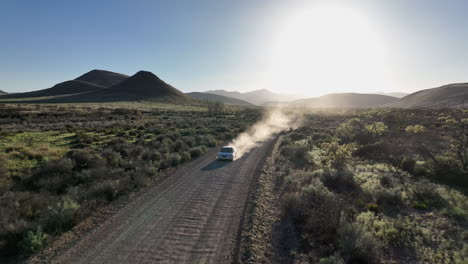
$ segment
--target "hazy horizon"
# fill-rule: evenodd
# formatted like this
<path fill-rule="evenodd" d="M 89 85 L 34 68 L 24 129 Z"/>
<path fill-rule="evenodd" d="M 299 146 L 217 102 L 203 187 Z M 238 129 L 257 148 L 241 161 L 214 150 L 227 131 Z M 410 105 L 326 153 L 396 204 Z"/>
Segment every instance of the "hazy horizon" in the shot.
<path fill-rule="evenodd" d="M 368 0 L 350 1 L 272 1 L 153 1 L 114 1 L 67 3 L 59 1 L 24 2 L 8 1 L 0 11 L 3 46 L 1 50 L 0 77 L 3 81 L 0 89 L 9 92 L 22 92 L 48 88 L 57 83 L 75 78 L 88 71 L 96 68 L 131 75 L 140 70 L 150 71 L 183 92 L 222 90 L 246 92 L 263 88 L 278 93 L 296 94 L 312 97 L 330 93 L 354 92 L 359 93 L 398 92 L 409 93 L 448 84 L 468 81 L 464 75 L 468 68 L 467 33 L 468 20 L 465 16 L 468 4 L 461 0 L 443 1 L 372 1 Z"/>

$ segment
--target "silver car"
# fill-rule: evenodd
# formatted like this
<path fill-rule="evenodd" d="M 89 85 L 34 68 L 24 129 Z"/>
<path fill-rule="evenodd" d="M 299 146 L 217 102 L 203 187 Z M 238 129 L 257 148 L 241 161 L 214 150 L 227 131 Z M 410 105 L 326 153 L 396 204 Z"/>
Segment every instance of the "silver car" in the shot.
<path fill-rule="evenodd" d="M 229 146 L 225 146 L 223 147 L 222 147 L 217 156 L 217 160 L 226 160 L 233 161 L 235 158 L 237 153 L 235 149 L 235 148 Z"/>

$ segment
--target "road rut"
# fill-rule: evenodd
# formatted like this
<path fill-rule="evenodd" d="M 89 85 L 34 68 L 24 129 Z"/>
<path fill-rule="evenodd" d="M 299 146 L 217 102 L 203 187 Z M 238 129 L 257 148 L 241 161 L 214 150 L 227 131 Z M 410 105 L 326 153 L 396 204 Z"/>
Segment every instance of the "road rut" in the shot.
<path fill-rule="evenodd" d="M 229 263 L 233 260 L 238 241 L 237 240 L 240 224 L 250 189 L 272 143 L 268 142 L 252 150 L 240 159 L 233 162 L 223 162 L 215 160 L 217 149 L 210 150 L 206 155 L 184 166 L 140 197 L 126 206 L 98 227 L 95 231 L 78 241 L 76 245 L 57 258 L 52 263 L 213 263 Z"/>

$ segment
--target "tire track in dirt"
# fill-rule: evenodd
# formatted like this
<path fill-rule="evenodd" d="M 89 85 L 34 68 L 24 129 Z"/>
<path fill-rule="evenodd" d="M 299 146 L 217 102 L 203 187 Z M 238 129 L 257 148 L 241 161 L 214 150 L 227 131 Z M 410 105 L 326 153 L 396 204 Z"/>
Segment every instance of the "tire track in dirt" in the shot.
<path fill-rule="evenodd" d="M 134 201 L 130 203 L 109 219 L 103 223 L 93 232 L 83 238 L 74 246 L 52 261 L 52 263 L 208 263 L 228 263 L 232 261 L 235 247 L 236 249 L 239 226 L 249 193 L 257 172 L 262 165 L 271 143 L 267 142 L 249 152 L 240 159 L 233 162 L 225 162 L 215 161 L 217 149 L 210 150 L 208 154 L 182 167 L 159 184 Z"/>

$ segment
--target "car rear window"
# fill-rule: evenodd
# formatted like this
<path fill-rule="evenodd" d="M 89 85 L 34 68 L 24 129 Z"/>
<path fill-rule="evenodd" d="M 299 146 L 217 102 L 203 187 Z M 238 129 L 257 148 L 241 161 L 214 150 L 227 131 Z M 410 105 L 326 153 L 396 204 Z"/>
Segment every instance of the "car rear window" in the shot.
<path fill-rule="evenodd" d="M 233 152 L 233 148 L 223 148 L 219 151 L 221 152 L 228 153 L 232 153 Z"/>

